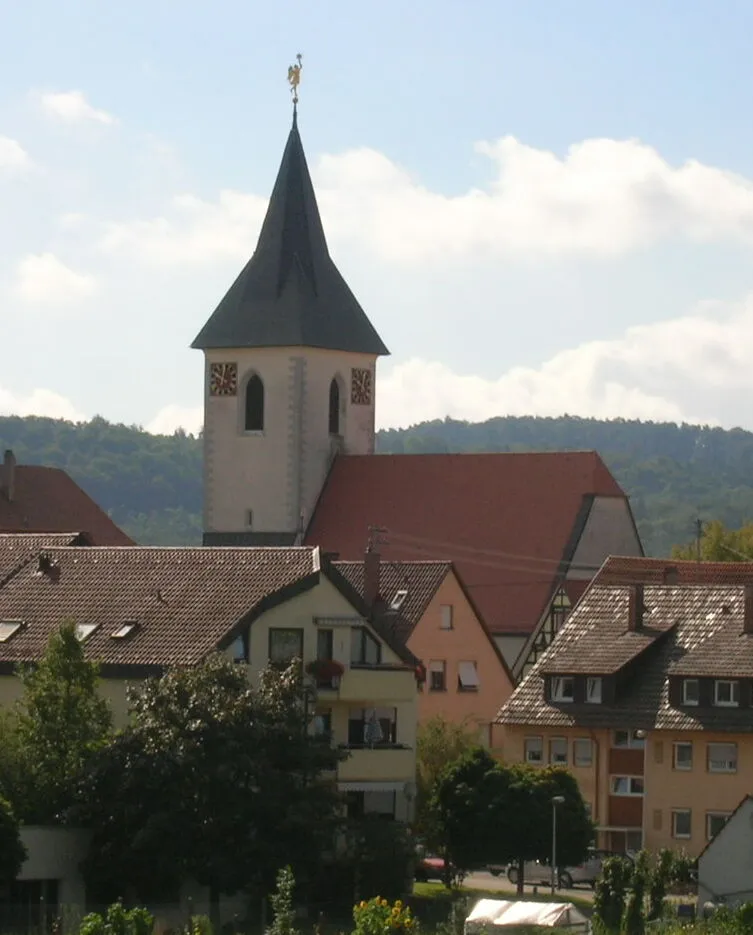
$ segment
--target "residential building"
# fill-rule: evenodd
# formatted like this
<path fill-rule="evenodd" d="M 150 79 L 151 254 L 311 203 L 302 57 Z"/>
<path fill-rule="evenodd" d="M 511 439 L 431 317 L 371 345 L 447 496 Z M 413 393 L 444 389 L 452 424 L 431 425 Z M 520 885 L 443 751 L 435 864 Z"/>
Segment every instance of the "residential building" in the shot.
<path fill-rule="evenodd" d="M 252 681 L 269 662 L 280 664 L 299 656 L 307 666 L 314 659 L 337 660 L 343 675 L 312 684 L 311 703 L 316 705 L 315 729 L 326 732 L 351 754 L 340 766 L 337 781 L 356 811 L 378 811 L 404 820 L 410 816 L 414 784 L 418 659 L 376 619 L 346 579 L 327 563 L 322 566 L 317 548 L 217 548 L 75 547 L 53 545 L 25 555 L 0 586 L 0 706 L 8 706 L 21 696 L 17 665 L 39 660 L 51 635 L 65 619 L 74 620 L 88 657 L 100 663 L 102 694 L 110 700 L 117 725 L 127 722 L 127 685 L 161 673 L 171 666 L 196 664 L 219 650 L 247 668 Z M 11 565 L 7 557 L 13 536 L 0 537 L 0 567 Z"/>
<path fill-rule="evenodd" d="M 753 795 L 745 795 L 728 819 L 708 843 L 698 858 L 698 908 L 702 913 L 709 903 L 734 907 L 753 901 Z"/>
<path fill-rule="evenodd" d="M 92 499 L 62 469 L 32 465 L 18 465 L 12 450 L 6 450 L 0 469 L 0 533 L 68 533 L 72 530 L 80 530 L 91 544 L 106 546 L 133 545 L 132 541 Z"/>
<path fill-rule="evenodd" d="M 577 778 L 598 830 L 599 844 L 615 850 L 673 847 L 697 856 L 747 792 L 753 764 L 753 575 L 753 564 L 673 562 L 665 560 L 619 558 L 608 560 L 567 620 L 554 641 L 502 707 L 496 722 L 503 727 L 496 737 L 501 755 L 508 761 L 568 766 Z"/>
<path fill-rule="evenodd" d="M 573 604 L 608 554 L 643 554 L 627 498 L 598 455 L 592 452 L 406 455 L 375 455 L 376 360 L 389 352 L 330 257 L 295 117 L 255 252 L 191 345 L 204 352 L 204 544 L 209 545 L 317 545 L 345 560 L 361 561 L 372 526 L 386 530 L 383 556 L 390 561 L 452 560 L 510 666 L 536 631 L 539 652 L 563 617 L 564 599 Z"/>
<path fill-rule="evenodd" d="M 491 728 L 500 704 L 511 694 L 513 687 L 512 675 L 459 572 L 451 561 L 382 561 L 379 552 L 372 551 L 360 562 L 335 561 L 335 566 L 371 605 L 380 607 L 384 624 L 399 634 L 413 654 L 422 661 L 425 677 L 418 701 L 419 724 L 439 715 L 450 721 L 476 727 L 483 743 L 491 746 Z"/>

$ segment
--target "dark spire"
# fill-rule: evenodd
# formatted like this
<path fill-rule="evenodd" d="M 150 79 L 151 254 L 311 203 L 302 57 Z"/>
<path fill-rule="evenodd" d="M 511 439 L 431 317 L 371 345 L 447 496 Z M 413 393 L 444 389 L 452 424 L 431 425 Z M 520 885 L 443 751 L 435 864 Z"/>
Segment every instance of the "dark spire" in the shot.
<path fill-rule="evenodd" d="M 297 125 L 297 110 L 294 105 L 293 122 L 255 252 L 192 344 L 197 349 L 278 346 L 305 346 L 381 355 L 389 353 L 361 307 L 330 257 Z"/>

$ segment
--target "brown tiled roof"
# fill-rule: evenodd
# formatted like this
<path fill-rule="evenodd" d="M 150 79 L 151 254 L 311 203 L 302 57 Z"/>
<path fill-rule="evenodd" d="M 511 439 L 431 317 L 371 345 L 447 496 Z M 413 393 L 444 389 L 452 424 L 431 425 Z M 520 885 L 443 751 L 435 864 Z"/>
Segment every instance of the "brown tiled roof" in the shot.
<path fill-rule="evenodd" d="M 106 665 L 145 666 L 191 665 L 200 661 L 231 637 L 236 626 L 264 608 L 265 602 L 315 584 L 319 579 L 319 551 L 311 548 L 96 548 L 57 547 L 45 550 L 57 564 L 52 573 L 39 572 L 39 560 L 27 564 L 0 589 L 0 620 L 23 620 L 27 625 L 0 646 L 0 664 L 32 661 L 40 657 L 51 634 L 68 618 L 80 624 L 98 624 L 98 628 L 85 642 L 87 656 Z M 139 622 L 139 628 L 127 639 L 114 639 L 112 634 L 130 619 Z"/>
<path fill-rule="evenodd" d="M 684 584 L 718 584 L 753 583 L 753 562 L 702 562 L 655 558 L 611 556 L 604 563 L 593 582 L 600 584 L 627 584 L 634 583 L 657 584 L 671 583 Z"/>
<path fill-rule="evenodd" d="M 54 547 L 88 544 L 82 534 L 74 532 L 64 533 L 30 534 L 18 533 L 0 533 L 0 587 L 4 583 L 7 577 L 31 560 L 43 549 Z"/>
<path fill-rule="evenodd" d="M 399 609 L 401 617 L 407 622 L 409 629 L 406 638 L 421 619 L 440 586 L 452 568 L 452 563 L 445 561 L 382 561 L 380 565 L 380 595 L 389 608 L 398 591 L 405 589 L 408 593 Z M 364 561 L 335 561 L 334 565 L 337 569 L 362 596 L 364 592 Z"/>
<path fill-rule="evenodd" d="M 43 533 L 79 530 L 86 532 L 94 545 L 129 545 L 133 542 L 88 495 L 80 488 L 64 470 L 50 467 L 19 465 L 15 467 L 14 496 L 9 501 L 4 491 L 0 491 L 0 532 L 34 532 Z"/>
<path fill-rule="evenodd" d="M 624 630 L 624 615 L 630 588 L 595 582 L 569 617 L 553 643 L 498 713 L 498 723 L 537 726 L 628 727 L 636 729 L 712 729 L 720 731 L 753 731 L 753 717 L 749 708 L 675 708 L 669 703 L 668 676 L 684 672 L 701 677 L 733 676 L 753 678 L 753 634 L 743 634 L 744 588 L 740 585 L 647 585 L 643 594 L 652 628 L 664 631 L 626 668 L 623 688 L 614 704 L 557 704 L 545 700 L 543 675 L 548 671 L 561 671 L 581 656 L 583 661 L 577 671 L 599 675 Z"/>
<path fill-rule="evenodd" d="M 625 497 L 623 492 L 596 452 L 530 453 L 345 456 L 336 458 L 306 535 L 306 543 L 315 544 L 347 561 L 362 559 L 370 526 L 385 527 L 387 544 L 381 547 L 385 560 L 451 559 L 493 633 L 529 633 L 535 628 L 575 548 L 583 521 L 594 496 Z"/>

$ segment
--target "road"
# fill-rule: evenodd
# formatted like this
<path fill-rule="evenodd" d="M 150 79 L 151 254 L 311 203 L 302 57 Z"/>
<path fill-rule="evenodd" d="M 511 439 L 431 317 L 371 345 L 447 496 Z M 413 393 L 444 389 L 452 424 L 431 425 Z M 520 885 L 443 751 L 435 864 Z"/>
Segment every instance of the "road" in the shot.
<path fill-rule="evenodd" d="M 516 887 L 512 885 L 504 875 L 496 877 L 487 872 L 478 872 L 470 875 L 463 881 L 463 885 L 470 888 L 492 892 L 498 892 L 502 895 L 516 895 Z M 584 886 L 569 890 L 558 890 L 557 895 L 564 901 L 576 900 L 592 902 L 594 893 L 591 887 Z M 536 888 L 540 894 L 550 895 L 549 887 L 540 885 Z M 525 890 L 526 895 L 534 896 L 534 887 L 526 885 Z"/>

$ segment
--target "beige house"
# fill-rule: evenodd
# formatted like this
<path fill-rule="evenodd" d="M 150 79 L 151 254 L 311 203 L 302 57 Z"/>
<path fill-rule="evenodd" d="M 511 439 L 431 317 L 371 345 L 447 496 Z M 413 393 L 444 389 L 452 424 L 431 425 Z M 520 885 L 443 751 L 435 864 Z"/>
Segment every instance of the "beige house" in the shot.
<path fill-rule="evenodd" d="M 313 548 L 174 548 L 65 546 L 21 536 L 0 536 L 0 706 L 10 706 L 21 694 L 16 665 L 38 659 L 55 629 L 66 619 L 74 620 L 88 657 L 100 663 L 102 693 L 109 699 L 118 725 L 127 722 L 127 686 L 178 665 L 194 665 L 218 650 L 246 668 L 252 681 L 269 662 L 281 664 L 299 656 L 308 670 L 316 659 L 335 665 L 340 674 L 323 679 L 308 675 L 314 712 L 311 729 L 331 734 L 332 741 L 350 752 L 335 777 L 352 815 L 373 812 L 401 820 L 411 818 L 416 768 L 417 660 L 371 613 L 354 587 Z M 59 893 L 75 884 L 62 879 Z M 38 853 L 31 854 L 30 867 L 40 860 Z"/>
<path fill-rule="evenodd" d="M 449 561 L 383 561 L 376 550 L 366 554 L 363 562 L 335 562 L 335 566 L 364 597 L 370 605 L 380 608 L 384 624 L 403 639 L 411 651 L 421 660 L 425 676 L 418 699 L 419 724 L 439 714 L 448 720 L 477 728 L 481 741 L 488 747 L 491 743 L 491 728 L 500 705 L 513 691 L 513 679 L 501 651 L 487 627 L 456 566 Z"/>
<path fill-rule="evenodd" d="M 499 712 L 498 751 L 507 761 L 568 766 L 577 778 L 598 830 L 599 845 L 616 850 L 676 848 L 698 856 L 749 790 L 753 759 L 753 564 L 677 563 L 657 559 L 609 559 L 550 646 Z"/>

